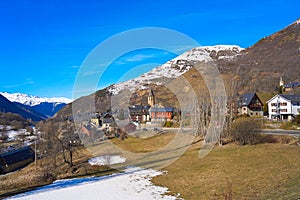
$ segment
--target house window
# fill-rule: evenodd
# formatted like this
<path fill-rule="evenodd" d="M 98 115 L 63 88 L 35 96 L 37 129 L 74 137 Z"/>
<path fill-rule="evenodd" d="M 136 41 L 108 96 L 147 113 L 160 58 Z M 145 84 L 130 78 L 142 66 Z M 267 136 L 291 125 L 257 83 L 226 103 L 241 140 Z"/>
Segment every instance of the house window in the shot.
<path fill-rule="evenodd" d="M 271 103 L 271 106 L 277 106 L 277 103 Z"/>
<path fill-rule="evenodd" d="M 287 102 L 282 102 L 284 103 L 280 103 L 281 106 L 287 106 Z"/>
<path fill-rule="evenodd" d="M 277 112 L 277 109 L 272 109 L 272 112 Z"/>
<path fill-rule="evenodd" d="M 246 108 L 244 106 L 243 110 L 246 111 Z"/>
<path fill-rule="evenodd" d="M 287 112 L 287 109 L 282 109 L 279 111 L 283 112 Z"/>

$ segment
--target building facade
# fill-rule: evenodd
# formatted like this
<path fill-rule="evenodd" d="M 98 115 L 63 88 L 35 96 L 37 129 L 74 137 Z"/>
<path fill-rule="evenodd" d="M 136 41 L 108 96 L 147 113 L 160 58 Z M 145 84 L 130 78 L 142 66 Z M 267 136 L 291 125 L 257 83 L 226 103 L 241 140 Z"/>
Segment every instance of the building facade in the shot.
<path fill-rule="evenodd" d="M 241 96 L 240 97 L 238 103 L 238 114 L 241 115 L 248 115 L 251 117 L 259 116 L 263 116 L 263 103 L 257 95 L 256 93 L 247 93 L 249 94 L 244 94 Z"/>
<path fill-rule="evenodd" d="M 267 100 L 268 106 L 268 117 L 269 119 L 286 120 L 291 120 L 297 115 L 299 115 L 300 109 L 300 95 L 289 95 L 280 94 L 276 95 L 268 101 Z"/>
<path fill-rule="evenodd" d="M 155 107 L 151 107 L 149 111 L 151 116 L 151 119 L 155 121 L 156 120 L 171 120 L 173 118 L 174 112 L 174 108 L 172 107 L 163 107 L 153 106 Z"/>
<path fill-rule="evenodd" d="M 130 105 L 129 110 L 131 121 L 135 122 L 144 123 L 150 121 L 150 116 L 149 112 L 150 106 L 145 106 L 137 105 L 133 105 L 135 106 L 131 106 Z"/>

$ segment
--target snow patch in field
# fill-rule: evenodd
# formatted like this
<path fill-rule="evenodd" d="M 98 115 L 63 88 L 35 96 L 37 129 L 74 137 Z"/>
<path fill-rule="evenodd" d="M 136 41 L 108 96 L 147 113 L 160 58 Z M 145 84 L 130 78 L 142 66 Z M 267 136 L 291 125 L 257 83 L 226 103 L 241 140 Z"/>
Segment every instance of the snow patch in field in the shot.
<path fill-rule="evenodd" d="M 114 200 L 118 199 L 127 200 L 150 200 L 154 199 L 169 200 L 175 200 L 179 197 L 165 195 L 169 188 L 152 185 L 151 179 L 154 177 L 162 174 L 162 172 L 151 169 L 145 169 L 137 167 L 131 167 L 126 169 L 123 173 L 114 174 L 109 176 L 85 178 L 73 179 L 57 181 L 52 184 L 39 189 L 15 196 L 11 199 L 26 199 L 35 200 L 33 199 L 41 200 L 45 199 L 49 200 L 53 199 L 70 199 L 74 200 L 89 199 L 97 199 Z"/>
<path fill-rule="evenodd" d="M 103 155 L 105 156 L 101 156 L 99 157 L 93 158 L 88 161 L 90 165 L 99 165 L 97 166 L 110 165 L 124 163 L 126 162 L 126 158 L 121 157 L 117 155 L 112 156 L 108 155 Z"/>

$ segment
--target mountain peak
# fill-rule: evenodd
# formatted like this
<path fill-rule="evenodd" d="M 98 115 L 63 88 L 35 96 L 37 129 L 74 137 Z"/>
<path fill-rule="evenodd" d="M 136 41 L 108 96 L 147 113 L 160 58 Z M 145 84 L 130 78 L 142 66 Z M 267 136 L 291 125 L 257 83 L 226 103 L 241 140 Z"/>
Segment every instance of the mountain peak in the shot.
<path fill-rule="evenodd" d="M 159 79 L 164 78 L 168 78 L 173 79 L 178 77 L 182 75 L 188 71 L 193 67 L 192 63 L 197 62 L 207 62 L 221 60 L 230 60 L 234 58 L 239 55 L 244 49 L 236 45 L 218 45 L 214 46 L 203 46 L 197 47 L 187 51 L 162 65 L 157 67 L 146 73 L 138 77 L 125 82 L 112 85 L 108 90 L 113 94 L 117 94 L 121 91 L 125 89 L 125 88 L 133 91 L 137 89 L 146 89 L 144 85 L 152 83 L 160 84 Z"/>
<path fill-rule="evenodd" d="M 73 100 L 62 97 L 57 97 L 47 98 L 30 95 L 21 93 L 16 93 L 0 92 L 0 94 L 12 102 L 17 102 L 25 105 L 34 106 L 38 105 L 45 102 L 52 103 L 63 103 L 67 104 L 73 102 L 71 101 Z"/>
<path fill-rule="evenodd" d="M 300 18 L 297 19 L 297 20 L 293 22 L 290 26 L 293 25 L 299 25 L 300 23 Z"/>

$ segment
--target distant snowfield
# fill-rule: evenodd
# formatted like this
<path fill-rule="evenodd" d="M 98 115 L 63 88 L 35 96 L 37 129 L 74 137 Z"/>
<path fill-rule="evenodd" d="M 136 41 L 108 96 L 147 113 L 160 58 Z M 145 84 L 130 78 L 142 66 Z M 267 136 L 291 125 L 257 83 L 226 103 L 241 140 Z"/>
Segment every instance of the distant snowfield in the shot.
<path fill-rule="evenodd" d="M 17 102 L 25 105 L 34 106 L 38 105 L 44 102 L 53 103 L 65 103 L 67 104 L 72 102 L 73 100 L 62 97 L 58 97 L 46 98 L 29 95 L 20 93 L 16 93 L 0 92 L 1 96 L 2 95 L 10 101 L 13 102 Z"/>
<path fill-rule="evenodd" d="M 28 192 L 15 196 L 9 199 L 40 200 L 46 199 L 49 200 L 65 199 L 80 200 L 84 199 L 115 200 L 151 200 L 155 199 L 166 200 L 175 200 L 180 198 L 173 196 L 165 195 L 166 191 L 167 193 L 169 188 L 152 185 L 151 179 L 154 177 L 162 174 L 162 172 L 151 169 L 145 169 L 137 167 L 128 167 L 123 173 L 119 173 L 107 176 L 100 177 L 80 178 L 76 179 L 60 180 L 36 190 Z M 96 165 L 97 164 L 101 165 L 108 160 L 106 157 L 98 157 L 90 160 L 90 164 Z M 112 161 L 119 163 L 125 162 L 124 158 L 115 156 L 109 159 L 111 163 Z"/>

